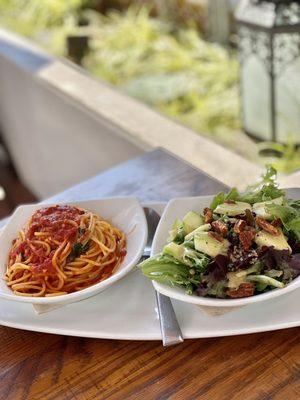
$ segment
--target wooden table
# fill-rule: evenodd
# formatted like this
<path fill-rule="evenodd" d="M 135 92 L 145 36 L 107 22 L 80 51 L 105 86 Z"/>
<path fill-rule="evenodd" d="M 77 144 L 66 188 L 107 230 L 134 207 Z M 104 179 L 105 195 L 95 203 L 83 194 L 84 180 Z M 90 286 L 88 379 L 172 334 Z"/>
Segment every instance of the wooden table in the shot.
<path fill-rule="evenodd" d="M 282 399 L 287 400 L 300 399 L 300 332 L 297 328 L 266 333 L 220 338 L 189 340 L 178 346 L 164 349 L 160 342 L 119 341 L 77 338 L 30 332 L 0 327 L 0 399 L 7 400 L 31 399 L 43 400 L 138 399 L 170 399 L 245 400 Z M 54 201 L 87 199 L 105 196 L 131 194 L 137 195 L 142 201 L 157 200 L 167 200 L 173 196 L 208 194 L 224 189 L 222 184 L 165 153 L 157 150 L 121 165 L 89 180 L 54 197 Z"/>

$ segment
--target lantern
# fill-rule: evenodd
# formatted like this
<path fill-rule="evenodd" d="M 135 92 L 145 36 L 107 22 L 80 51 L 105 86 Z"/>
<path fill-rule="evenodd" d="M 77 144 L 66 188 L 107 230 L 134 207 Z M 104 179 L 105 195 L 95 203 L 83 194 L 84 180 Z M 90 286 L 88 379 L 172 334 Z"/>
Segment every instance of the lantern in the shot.
<path fill-rule="evenodd" d="M 260 140 L 273 141 L 284 143 L 292 136 L 296 142 L 300 144 L 300 2 L 285 0 L 242 0 L 238 6 L 235 14 L 239 39 L 239 52 L 241 68 L 241 88 L 243 123 L 245 132 L 250 136 Z"/>

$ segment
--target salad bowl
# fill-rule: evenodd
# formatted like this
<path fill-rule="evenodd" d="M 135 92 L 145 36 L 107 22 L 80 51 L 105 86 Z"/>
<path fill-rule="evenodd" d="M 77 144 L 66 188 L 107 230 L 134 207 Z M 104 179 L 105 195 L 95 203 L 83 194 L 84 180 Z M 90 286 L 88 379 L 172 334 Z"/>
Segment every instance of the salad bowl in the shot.
<path fill-rule="evenodd" d="M 192 304 L 214 308 L 214 312 L 219 313 L 216 308 L 220 309 L 220 313 L 222 313 L 222 309 L 227 311 L 236 308 L 250 304 L 272 299 L 290 292 L 300 287 L 300 277 L 297 277 L 285 287 L 283 288 L 274 289 L 268 292 L 248 297 L 236 299 L 222 299 L 202 297 L 194 294 L 187 294 L 183 288 L 168 285 L 157 282 L 153 280 L 153 287 L 159 292 L 171 298 Z M 161 252 L 164 246 L 170 230 L 176 218 L 183 218 L 185 214 L 191 210 L 200 211 L 204 208 L 209 206 L 214 196 L 201 196 L 195 197 L 177 198 L 173 199 L 168 203 L 159 223 L 153 242 L 151 253 L 151 257 Z M 300 198 L 300 189 L 298 189 L 298 198 Z"/>
<path fill-rule="evenodd" d="M 170 247 L 170 232 L 174 231 L 174 220 L 176 225 L 180 221 L 184 221 L 185 216 L 191 213 L 191 212 L 203 218 L 203 210 L 210 207 L 218 196 L 206 196 L 179 198 L 173 199 L 168 203 L 162 216 L 155 235 L 152 248 L 151 257 L 153 261 L 151 266 L 151 259 L 145 262 L 141 266 L 142 272 L 152 280 L 155 289 L 159 292 L 174 299 L 199 306 L 211 314 L 222 314 L 240 307 L 273 299 L 279 296 L 282 296 L 300 287 L 300 280 L 299 271 L 286 282 L 282 277 L 273 279 L 268 276 L 261 276 L 266 272 L 251 273 L 253 268 L 251 264 L 247 267 L 250 272 L 247 278 L 251 285 L 255 288 L 255 292 L 244 296 L 232 296 L 232 298 L 224 294 L 220 295 L 201 295 L 196 288 L 187 290 L 188 286 L 183 284 L 177 284 L 176 279 L 168 281 L 168 275 L 172 274 L 171 269 L 167 270 L 167 266 L 162 266 L 162 270 L 155 269 L 156 259 L 161 260 L 160 255 L 167 256 L 167 261 L 175 255 L 170 251 L 171 245 Z M 271 185 L 274 185 L 275 192 L 281 193 L 284 199 L 296 200 L 296 209 L 295 213 L 299 211 L 300 189 L 287 189 L 283 193 L 271 179 Z M 285 228 L 285 224 L 281 220 L 281 228 L 278 228 L 282 235 L 282 239 L 286 244 L 285 252 L 292 250 L 286 240 L 287 238 L 282 232 L 286 233 Z M 258 293 L 255 286 L 261 284 L 261 279 L 267 282 L 264 286 L 264 290 Z M 256 222 L 256 213 L 260 216 L 257 204 L 251 207 Z M 258 231 L 256 223 L 252 229 L 256 231 L 256 236 L 266 232 L 262 230 Z M 187 239 L 190 236 L 185 236 L 184 245 L 188 246 Z M 283 271 L 274 271 L 278 274 L 277 276 L 283 275 Z M 256 242 L 254 244 L 252 252 L 256 251 Z M 215 258 L 211 255 L 210 262 L 214 262 Z M 232 227 L 234 223 L 228 222 L 228 226 Z M 173 242 L 171 243 L 175 248 L 179 246 Z M 296 254 L 297 262 L 299 264 L 299 255 Z M 260 190 L 258 185 L 256 189 L 251 188 L 251 190 Z M 299 224 L 298 218 L 294 226 Z M 220 207 L 226 206 L 226 201 Z M 228 205 L 236 207 L 233 203 Z M 276 197 L 275 204 L 279 201 Z M 262 247 L 266 247 L 263 242 Z M 282 242 L 278 244 L 282 247 Z M 267 184 L 265 188 L 270 186 Z M 271 282 L 270 286 L 267 285 Z"/>

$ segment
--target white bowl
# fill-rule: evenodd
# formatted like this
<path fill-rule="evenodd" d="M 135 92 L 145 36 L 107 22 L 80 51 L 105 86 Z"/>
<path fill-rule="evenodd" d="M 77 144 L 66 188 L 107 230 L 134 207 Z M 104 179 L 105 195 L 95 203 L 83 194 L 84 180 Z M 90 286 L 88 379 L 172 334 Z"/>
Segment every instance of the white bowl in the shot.
<path fill-rule="evenodd" d="M 45 206 L 60 204 L 67 204 L 77 206 L 95 212 L 103 218 L 109 221 L 125 233 L 127 242 L 127 253 L 122 263 L 117 270 L 112 276 L 105 280 L 80 291 L 55 297 L 24 297 L 16 295 L 8 288 L 4 279 L 0 279 L 0 297 L 6 299 L 26 303 L 49 305 L 64 305 L 84 299 L 99 293 L 112 285 L 131 271 L 139 260 L 143 252 L 147 238 L 147 222 L 142 208 L 137 199 L 133 197 L 114 197 L 87 201 L 46 204 L 23 205 L 17 208 L 7 224 L 0 234 L 0 273 L 2 277 L 5 275 L 7 258 L 13 239 L 17 236 L 18 232 L 24 225 L 35 211 Z"/>
<path fill-rule="evenodd" d="M 179 287 L 173 287 L 153 281 L 153 285 L 157 291 L 167 296 L 184 302 L 206 307 L 215 307 L 215 313 L 219 314 L 223 312 L 220 308 L 227 311 L 234 307 L 239 307 L 254 303 L 271 299 L 285 294 L 294 290 L 300 286 L 300 276 L 291 282 L 286 287 L 278 289 L 274 289 L 268 292 L 245 298 L 235 299 L 218 299 L 202 297 L 195 295 L 187 295 L 184 290 Z M 151 252 L 151 256 L 155 255 L 161 252 L 166 242 L 167 237 L 175 219 L 178 218 L 183 218 L 186 213 L 192 210 L 201 213 L 204 207 L 208 207 L 211 201 L 214 196 L 201 196 L 199 197 L 195 197 L 177 198 L 172 200 L 168 203 L 162 216 L 155 235 Z M 288 198 L 300 199 L 300 189 L 297 191 L 291 192 L 291 196 L 287 190 Z"/>

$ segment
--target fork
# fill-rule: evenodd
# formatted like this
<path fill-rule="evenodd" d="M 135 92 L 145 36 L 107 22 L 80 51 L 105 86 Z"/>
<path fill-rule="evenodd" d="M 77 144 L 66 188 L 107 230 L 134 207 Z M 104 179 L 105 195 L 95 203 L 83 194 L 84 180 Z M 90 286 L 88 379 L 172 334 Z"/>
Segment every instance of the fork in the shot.
<path fill-rule="evenodd" d="M 179 326 L 173 306 L 169 297 L 163 295 L 155 290 L 157 306 L 158 306 L 158 310 L 163 346 L 166 347 L 177 344 L 183 342 L 183 338 L 181 330 Z M 152 244 L 155 232 L 160 219 L 159 215 L 153 208 L 149 207 L 144 207 L 144 210 L 148 226 L 148 237 L 146 247 L 145 247 L 142 259 L 150 258 Z"/>

